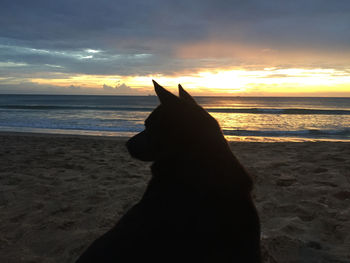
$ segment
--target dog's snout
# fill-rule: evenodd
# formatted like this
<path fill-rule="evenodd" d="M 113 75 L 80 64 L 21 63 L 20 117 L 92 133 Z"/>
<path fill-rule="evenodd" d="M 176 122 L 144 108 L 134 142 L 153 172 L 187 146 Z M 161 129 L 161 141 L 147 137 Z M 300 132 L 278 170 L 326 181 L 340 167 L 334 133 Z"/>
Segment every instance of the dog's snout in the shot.
<path fill-rule="evenodd" d="M 142 132 L 136 135 L 131 138 L 126 142 L 126 146 L 129 152 L 132 157 L 143 161 L 154 161 L 154 154 L 152 148 L 153 148 L 149 141 L 149 140 L 145 131 Z"/>

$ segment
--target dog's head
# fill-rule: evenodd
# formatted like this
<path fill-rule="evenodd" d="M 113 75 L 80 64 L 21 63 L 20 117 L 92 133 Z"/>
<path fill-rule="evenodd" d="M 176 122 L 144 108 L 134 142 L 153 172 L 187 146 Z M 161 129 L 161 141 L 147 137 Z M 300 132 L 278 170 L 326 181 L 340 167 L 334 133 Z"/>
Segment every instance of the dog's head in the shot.
<path fill-rule="evenodd" d="M 128 140 L 127 147 L 130 154 L 135 158 L 145 161 L 153 161 L 176 157 L 190 152 L 193 153 L 220 145 L 225 141 L 220 128 L 216 120 L 212 117 L 201 107 L 195 102 L 194 98 L 190 95 L 179 84 L 179 98 L 165 89 L 153 80 L 155 91 L 160 101 L 160 105 L 153 111 L 145 121 L 145 130 Z"/>

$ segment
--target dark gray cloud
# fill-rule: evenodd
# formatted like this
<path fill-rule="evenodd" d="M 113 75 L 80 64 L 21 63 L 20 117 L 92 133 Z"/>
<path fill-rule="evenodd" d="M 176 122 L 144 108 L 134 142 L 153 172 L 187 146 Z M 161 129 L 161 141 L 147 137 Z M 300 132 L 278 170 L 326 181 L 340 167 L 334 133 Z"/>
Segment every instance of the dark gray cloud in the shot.
<path fill-rule="evenodd" d="M 71 86 L 63 87 L 51 85 L 41 85 L 36 83 L 28 82 L 20 82 L 22 83 L 10 84 L 1 84 L 0 82 L 0 94 L 70 94 L 101 94 L 101 92 L 98 93 L 98 89 L 93 89 L 92 92 L 81 87 L 72 85 Z"/>
<path fill-rule="evenodd" d="M 323 54 L 342 54 L 350 56 L 350 0 L 297 0 L 293 1 L 279 0 L 225 0 L 194 0 L 190 1 L 180 0 L 176 1 L 168 0 L 99 0 L 72 0 L 50 1 L 46 0 L 28 1 L 2 0 L 0 11 L 0 60 L 3 70 L 0 75 L 45 73 L 53 72 L 62 73 L 107 74 L 124 75 L 173 74 L 194 70 L 205 67 L 256 65 L 259 57 L 254 61 L 245 61 L 244 57 L 232 55 L 225 58 L 212 56 L 208 57 L 204 51 L 200 57 L 184 59 L 178 58 L 178 49 L 183 46 L 209 41 L 240 45 L 245 44 L 263 49 L 277 50 L 280 56 L 292 50 L 311 50 Z M 337 61 L 327 61 L 327 55 L 312 62 L 332 67 L 337 65 Z M 282 65 L 290 66 L 287 61 L 278 61 Z M 18 63 L 14 74 L 14 63 Z"/>
<path fill-rule="evenodd" d="M 10 84 L 0 84 L 0 94 L 55 94 L 84 95 L 143 95 L 152 94 L 153 92 L 150 87 L 138 88 L 133 88 L 123 83 L 121 84 L 118 83 L 115 87 L 104 84 L 101 89 L 100 87 L 92 87 L 88 88 L 75 85 L 65 86 L 60 86 L 40 84 L 31 82 L 20 82 L 22 83 Z"/>

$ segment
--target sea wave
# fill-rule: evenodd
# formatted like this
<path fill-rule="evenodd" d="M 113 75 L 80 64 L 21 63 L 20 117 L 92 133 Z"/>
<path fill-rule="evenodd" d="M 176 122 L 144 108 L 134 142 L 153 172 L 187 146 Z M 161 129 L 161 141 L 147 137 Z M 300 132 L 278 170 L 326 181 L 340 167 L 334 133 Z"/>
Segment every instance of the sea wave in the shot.
<path fill-rule="evenodd" d="M 219 113 L 230 113 L 263 114 L 272 114 L 279 115 L 283 114 L 298 115 L 350 115 L 350 110 L 324 109 L 312 109 L 290 108 L 281 108 L 283 109 L 275 108 L 208 108 L 206 109 L 208 112 Z M 107 111 L 125 111 L 146 112 L 150 112 L 155 108 L 151 107 L 130 107 L 108 106 L 89 106 L 81 105 L 77 106 L 57 105 L 0 105 L 0 109 L 27 110 L 84 110 Z"/>
<path fill-rule="evenodd" d="M 210 111 L 208 112 L 229 113 L 238 113 L 259 114 L 281 114 L 302 115 L 350 115 L 350 110 L 333 110 L 329 109 L 325 110 L 317 109 L 304 109 L 290 108 L 286 109 L 266 108 L 211 108 L 206 110 Z"/>
<path fill-rule="evenodd" d="M 232 130 L 224 129 L 223 131 L 224 135 L 233 136 L 244 136 L 267 137 L 289 137 L 312 138 L 326 138 L 341 139 L 350 140 L 350 128 L 345 128 L 338 130 L 323 130 L 319 129 L 297 130 L 288 130 L 290 131 L 282 130 L 263 130 L 265 131 L 259 130 Z"/>
<path fill-rule="evenodd" d="M 114 132 L 130 132 L 137 133 L 143 130 L 143 125 L 127 126 L 98 126 L 90 125 L 92 126 L 84 125 L 79 125 L 59 124 L 59 125 L 51 123 L 42 122 L 38 122 L 36 123 L 29 124 L 27 123 L 23 124 L 19 123 L 9 123 L 2 125 L 0 125 L 0 130 L 3 128 L 9 129 L 12 128 L 16 129 L 25 128 L 41 129 L 56 130 L 64 130 L 68 131 L 72 130 L 89 131 Z"/>
<path fill-rule="evenodd" d="M 88 110 L 109 111 L 138 111 L 149 112 L 153 110 L 155 108 L 145 107 L 127 107 L 105 106 L 81 106 L 51 105 L 0 105 L 0 109 L 29 110 Z"/>

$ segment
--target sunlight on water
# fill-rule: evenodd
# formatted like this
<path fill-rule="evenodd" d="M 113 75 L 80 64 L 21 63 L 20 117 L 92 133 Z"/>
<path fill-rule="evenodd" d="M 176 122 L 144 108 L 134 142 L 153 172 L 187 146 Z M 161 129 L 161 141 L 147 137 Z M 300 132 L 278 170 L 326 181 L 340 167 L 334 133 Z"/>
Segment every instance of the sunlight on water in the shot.
<path fill-rule="evenodd" d="M 337 129 L 345 124 L 345 126 L 350 127 L 350 116 L 332 116 L 332 118 L 328 115 L 317 115 L 319 116 L 311 115 L 293 115 L 255 114 L 251 114 L 211 113 L 212 116 L 218 120 L 223 130 L 247 130 L 270 131 L 290 131 L 301 130 L 325 129 L 329 130 L 333 129 Z"/>

